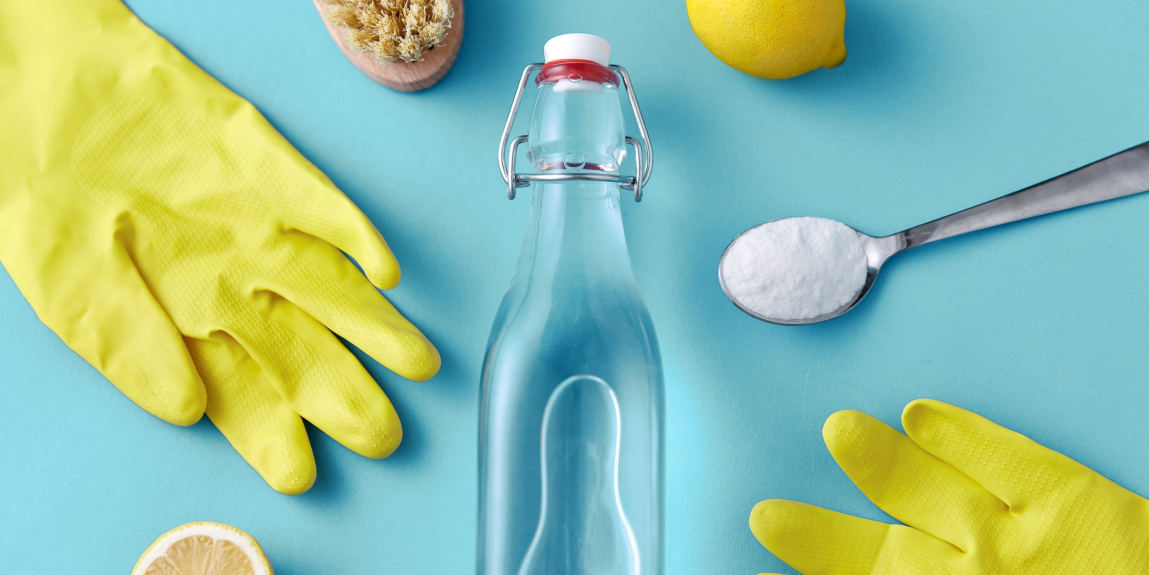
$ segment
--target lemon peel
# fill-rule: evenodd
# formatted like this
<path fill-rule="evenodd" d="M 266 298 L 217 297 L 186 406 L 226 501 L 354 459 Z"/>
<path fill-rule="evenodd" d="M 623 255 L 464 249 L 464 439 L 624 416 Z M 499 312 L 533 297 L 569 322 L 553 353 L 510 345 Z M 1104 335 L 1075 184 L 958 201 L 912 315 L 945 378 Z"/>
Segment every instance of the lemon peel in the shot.
<path fill-rule="evenodd" d="M 846 14 L 844 0 L 686 0 L 686 8 L 693 30 L 705 46 L 723 62 L 744 73 L 770 79 L 784 79 L 800 75 L 818 68 L 834 68 L 846 60 L 844 28 Z"/>

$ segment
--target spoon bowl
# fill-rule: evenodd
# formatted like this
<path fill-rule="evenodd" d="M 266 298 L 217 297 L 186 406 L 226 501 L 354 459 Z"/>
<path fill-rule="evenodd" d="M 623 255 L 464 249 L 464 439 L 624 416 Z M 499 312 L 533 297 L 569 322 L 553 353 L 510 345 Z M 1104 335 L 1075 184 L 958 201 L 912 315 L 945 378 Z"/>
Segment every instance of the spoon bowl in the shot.
<path fill-rule="evenodd" d="M 849 226 L 842 224 L 854 233 L 866 258 L 866 276 L 863 284 L 848 301 L 832 311 L 807 318 L 789 319 L 768 316 L 754 310 L 739 299 L 728 286 L 726 276 L 722 272 L 727 257 L 730 253 L 732 247 L 749 233 L 760 227 L 795 218 L 779 218 L 753 227 L 739 234 L 727 247 L 719 262 L 719 281 L 726 296 L 733 304 L 744 312 L 760 320 L 779 325 L 806 325 L 821 322 L 838 317 L 853 308 L 867 295 L 875 281 L 882 266 L 888 258 L 898 251 L 896 236 L 877 237 L 871 236 Z"/>

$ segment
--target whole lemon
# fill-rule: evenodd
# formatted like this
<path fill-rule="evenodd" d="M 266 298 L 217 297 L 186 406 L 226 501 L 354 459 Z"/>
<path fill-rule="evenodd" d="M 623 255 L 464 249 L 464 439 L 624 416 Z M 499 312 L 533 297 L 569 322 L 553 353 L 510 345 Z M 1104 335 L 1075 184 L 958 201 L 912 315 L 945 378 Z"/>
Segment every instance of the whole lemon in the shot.
<path fill-rule="evenodd" d="M 686 0 L 687 11 L 693 30 L 705 46 L 724 63 L 747 74 L 772 79 L 783 79 L 803 74 L 819 67 L 834 68 L 847 58 L 844 40 L 845 8 L 844 0 Z"/>

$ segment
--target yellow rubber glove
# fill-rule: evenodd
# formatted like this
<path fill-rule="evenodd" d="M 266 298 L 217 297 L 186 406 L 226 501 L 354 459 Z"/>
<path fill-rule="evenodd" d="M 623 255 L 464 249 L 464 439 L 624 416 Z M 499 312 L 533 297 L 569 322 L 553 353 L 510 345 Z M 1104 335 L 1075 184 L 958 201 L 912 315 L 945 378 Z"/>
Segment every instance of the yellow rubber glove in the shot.
<path fill-rule="evenodd" d="M 774 499 L 761 502 L 752 511 L 750 526 L 758 540 L 778 557 L 805 575 L 1143 575 L 1149 572 L 1149 502 L 1065 456 L 975 414 L 941 402 L 922 399 L 908 404 L 901 415 L 906 436 L 862 412 L 844 411 L 831 415 L 822 431 L 833 458 L 872 502 L 905 525 L 890 525 L 858 518 L 795 502 Z"/>
<path fill-rule="evenodd" d="M 273 129 L 252 106 L 206 74 L 144 25 L 118 0 L 0 1 L 0 260 L 41 320 L 144 410 L 176 425 L 192 425 L 205 412 L 241 455 L 279 492 L 300 494 L 313 484 L 316 468 L 301 416 L 355 452 L 374 459 L 388 456 L 401 441 L 401 427 L 388 398 L 328 327 L 403 377 L 422 381 L 435 375 L 441 361 L 434 347 L 372 287 L 390 288 L 399 281 L 399 267 L 381 236 L 356 206 Z M 355 257 L 371 281 L 367 280 L 341 251 Z"/>

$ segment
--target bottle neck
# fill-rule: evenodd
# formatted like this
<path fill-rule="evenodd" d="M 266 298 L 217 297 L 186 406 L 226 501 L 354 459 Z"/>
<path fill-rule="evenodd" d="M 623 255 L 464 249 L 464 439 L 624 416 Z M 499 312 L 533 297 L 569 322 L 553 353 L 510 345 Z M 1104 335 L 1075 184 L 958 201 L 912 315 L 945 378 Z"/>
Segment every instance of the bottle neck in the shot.
<path fill-rule="evenodd" d="M 541 285 L 553 285 L 562 288 L 611 282 L 621 285 L 635 285 L 621 218 L 618 183 L 568 180 L 556 182 L 535 182 L 533 189 L 530 222 L 515 280 L 530 278 L 526 285 L 532 290 Z M 605 75 L 598 81 L 590 80 L 590 72 L 597 68 L 613 77 L 612 71 L 588 61 L 579 74 L 568 71 L 549 75 L 540 84 L 529 137 L 529 154 L 537 173 L 616 173 L 625 156 L 624 129 L 616 86 Z"/>
<path fill-rule="evenodd" d="M 537 173 L 582 172 L 617 173 L 626 155 L 625 138 L 625 125 L 622 117 L 617 85 L 608 81 L 596 82 L 572 72 L 569 78 L 547 76 L 548 81 L 540 83 L 530 129 L 528 154 Z M 598 64 L 587 63 L 583 72 L 589 75 L 595 67 L 613 77 L 613 73 Z"/>

